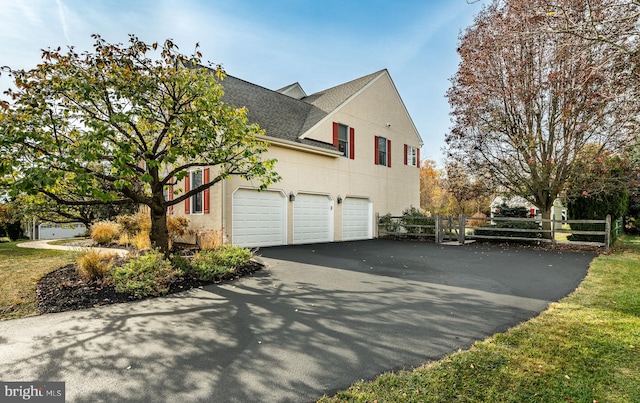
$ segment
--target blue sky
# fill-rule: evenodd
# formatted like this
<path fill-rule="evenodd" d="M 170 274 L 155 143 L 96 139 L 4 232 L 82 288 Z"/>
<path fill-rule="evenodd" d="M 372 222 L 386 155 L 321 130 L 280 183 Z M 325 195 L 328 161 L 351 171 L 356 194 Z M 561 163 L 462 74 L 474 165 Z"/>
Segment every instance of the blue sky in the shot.
<path fill-rule="evenodd" d="M 80 51 L 91 49 L 91 33 L 98 33 L 110 42 L 126 42 L 129 32 L 150 43 L 171 38 L 187 54 L 199 43 L 205 60 L 222 64 L 229 74 L 271 89 L 276 89 L 297 81 L 310 94 L 385 68 L 389 71 L 424 141 L 421 157 L 441 162 L 444 137 L 450 126 L 449 107 L 444 95 L 449 85 L 449 78 L 456 72 L 458 61 L 456 50 L 459 32 L 471 23 L 484 1 L 468 5 L 467 0 L 399 0 L 395 1 L 321 0 L 156 0 L 24 0 L 0 0 L 0 65 L 15 68 L 32 68 L 39 62 L 42 48 L 73 45 Z M 5 76 L 0 78 L 0 87 L 3 91 L 10 85 Z"/>

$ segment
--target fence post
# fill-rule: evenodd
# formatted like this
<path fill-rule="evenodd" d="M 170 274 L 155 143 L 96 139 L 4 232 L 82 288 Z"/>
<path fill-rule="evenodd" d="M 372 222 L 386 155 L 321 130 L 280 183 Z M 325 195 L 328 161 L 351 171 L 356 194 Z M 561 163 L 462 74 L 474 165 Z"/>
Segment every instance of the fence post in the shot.
<path fill-rule="evenodd" d="M 436 214 L 435 227 L 435 242 L 436 244 L 440 243 L 440 234 L 441 220 L 441 216 L 440 214 Z"/>
<path fill-rule="evenodd" d="M 605 229 L 605 250 L 607 254 L 609 252 L 610 242 L 611 222 L 611 216 L 607 214 L 606 218 Z"/>
<path fill-rule="evenodd" d="M 555 235 L 556 221 L 554 216 L 550 217 L 551 238 L 552 244 L 553 245 L 555 245 L 556 241 L 555 239 Z"/>
<path fill-rule="evenodd" d="M 464 213 L 463 213 L 459 215 L 459 229 L 458 240 L 460 244 L 464 245 L 465 241 L 465 237 L 466 219 Z"/>

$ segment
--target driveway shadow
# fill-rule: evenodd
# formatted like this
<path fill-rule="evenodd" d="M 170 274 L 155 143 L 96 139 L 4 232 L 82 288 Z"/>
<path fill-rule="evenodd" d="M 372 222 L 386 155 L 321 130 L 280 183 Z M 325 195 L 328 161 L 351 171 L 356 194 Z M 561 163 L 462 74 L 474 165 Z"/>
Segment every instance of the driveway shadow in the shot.
<path fill-rule="evenodd" d="M 356 254 L 351 258 L 319 254 L 326 265 L 265 257 L 287 250 L 275 248 L 261 251 L 270 268 L 241 280 L 220 286 L 210 286 L 170 297 L 89 310 L 0 322 L 0 380 L 66 380 L 67 402 L 239 402 L 258 401 L 307 402 L 347 387 L 355 381 L 370 378 L 384 371 L 412 367 L 438 358 L 533 316 L 546 307 L 549 300 L 467 286 L 460 280 L 447 281 L 430 272 L 440 270 L 432 261 L 425 269 L 406 267 L 383 271 L 391 255 L 372 265 L 354 263 L 362 257 Z M 329 254 L 336 245 L 313 245 L 314 250 Z M 380 250 L 385 244 L 372 242 L 372 249 Z M 288 248 L 304 256 L 303 247 Z M 359 242 L 349 247 L 359 249 Z"/>

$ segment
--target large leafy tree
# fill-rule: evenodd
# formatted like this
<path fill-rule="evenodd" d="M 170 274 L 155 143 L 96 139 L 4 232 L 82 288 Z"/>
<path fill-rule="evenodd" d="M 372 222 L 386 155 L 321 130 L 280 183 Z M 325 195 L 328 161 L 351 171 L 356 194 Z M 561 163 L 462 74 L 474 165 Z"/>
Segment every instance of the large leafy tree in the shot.
<path fill-rule="evenodd" d="M 43 50 L 41 64 L 30 70 L 3 69 L 14 78 L 16 89 L 7 91 L 9 99 L 0 103 L 0 184 L 9 187 L 13 194 L 43 194 L 61 205 L 79 206 L 140 204 L 149 208 L 152 223 L 151 240 L 153 245 L 166 252 L 169 246 L 166 219 L 167 209 L 233 175 L 255 180 L 263 187 L 279 179 L 273 168 L 275 161 L 263 158 L 268 144 L 260 140 L 261 128 L 247 123 L 246 110 L 224 103 L 221 81 L 225 74 L 220 66 L 202 67 L 201 54 L 183 55 L 170 39 L 162 45 L 145 43 L 131 34 L 128 44 L 111 44 L 95 34 L 93 51 L 79 53 L 71 47 L 65 53 L 58 49 Z M 189 175 L 189 170 L 212 166 L 209 181 L 185 192 L 179 192 L 179 181 Z M 174 189 L 176 197 L 165 197 L 168 189 Z"/>
<path fill-rule="evenodd" d="M 424 210 L 432 214 L 440 213 L 446 204 L 447 194 L 446 190 L 443 184 L 442 172 L 437 169 L 435 160 L 423 160 L 420 165 L 420 207 Z"/>
<path fill-rule="evenodd" d="M 491 195 L 494 193 L 493 182 L 489 180 L 478 172 L 472 172 L 469 166 L 459 161 L 449 160 L 445 167 L 446 176 L 443 183 L 449 195 L 450 199 L 449 213 L 454 214 L 471 214 L 490 210 L 489 209 Z"/>
<path fill-rule="evenodd" d="M 495 1 L 479 14 L 474 22 L 462 35 L 459 50 L 461 61 L 448 94 L 454 125 L 447 137 L 449 155 L 478 171 L 489 173 L 494 182 L 511 194 L 522 196 L 541 209 L 543 218 L 549 218 L 554 199 L 562 192 L 577 168 L 576 162 L 586 146 L 598 144 L 597 153 L 617 151 L 625 145 L 635 128 L 635 100 L 628 86 L 630 71 L 615 63 L 604 43 L 593 42 L 587 46 L 575 35 L 546 31 L 546 13 L 539 13 L 545 2 L 537 0 Z"/>
<path fill-rule="evenodd" d="M 543 0 L 538 3 L 538 15 L 545 15 L 543 28 L 546 32 L 568 34 L 581 40 L 587 45 L 595 43 L 603 45 L 609 53 L 609 57 L 614 59 L 622 68 L 631 70 L 633 82 L 628 84 L 638 86 L 640 79 L 640 0 Z"/>

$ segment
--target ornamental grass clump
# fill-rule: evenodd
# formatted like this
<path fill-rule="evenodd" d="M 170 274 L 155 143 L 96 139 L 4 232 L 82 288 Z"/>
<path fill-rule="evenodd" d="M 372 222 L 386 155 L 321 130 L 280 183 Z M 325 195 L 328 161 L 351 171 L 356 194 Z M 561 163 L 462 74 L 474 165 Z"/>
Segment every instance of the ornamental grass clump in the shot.
<path fill-rule="evenodd" d="M 88 250 L 80 255 L 76 260 L 78 273 L 80 276 L 89 281 L 100 280 L 108 276 L 117 256 L 111 253 L 105 253 L 93 250 Z"/>
<path fill-rule="evenodd" d="M 119 225 L 115 222 L 106 220 L 108 221 L 99 221 L 94 223 L 91 227 L 91 237 L 94 242 L 98 244 L 108 244 L 112 243 L 120 238 L 120 230 Z"/>
<path fill-rule="evenodd" d="M 121 267 L 114 268 L 111 272 L 111 277 L 116 287 L 116 291 L 132 293 L 137 298 L 165 295 L 169 290 L 170 284 L 177 278 L 179 274 L 172 266 L 171 262 L 165 258 L 164 254 L 158 250 L 154 249 L 139 257 L 130 261 Z"/>

